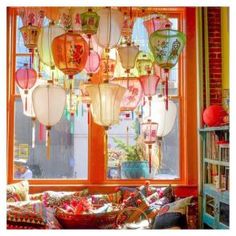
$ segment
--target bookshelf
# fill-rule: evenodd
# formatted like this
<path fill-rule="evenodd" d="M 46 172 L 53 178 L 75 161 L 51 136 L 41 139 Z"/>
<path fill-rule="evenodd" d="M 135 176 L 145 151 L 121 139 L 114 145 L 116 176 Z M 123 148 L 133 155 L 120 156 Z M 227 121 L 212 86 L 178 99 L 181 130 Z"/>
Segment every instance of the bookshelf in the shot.
<path fill-rule="evenodd" d="M 229 126 L 222 126 L 220 127 L 208 127 L 199 129 L 201 140 L 201 148 L 202 146 L 201 155 L 201 171 L 200 196 L 202 208 L 201 216 L 202 228 L 229 229 L 229 192 L 230 188 L 229 173 L 230 166 L 229 153 Z"/>

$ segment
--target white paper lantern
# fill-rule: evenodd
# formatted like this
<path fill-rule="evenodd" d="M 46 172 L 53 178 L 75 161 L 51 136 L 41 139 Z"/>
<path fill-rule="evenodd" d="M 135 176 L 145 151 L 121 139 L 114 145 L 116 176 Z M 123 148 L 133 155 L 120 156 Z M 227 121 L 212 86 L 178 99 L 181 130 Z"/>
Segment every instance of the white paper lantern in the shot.
<path fill-rule="evenodd" d="M 120 39 L 123 21 L 123 14 L 119 11 L 114 9 L 108 8 L 104 8 L 100 10 L 97 13 L 100 17 L 99 25 L 96 36 L 96 40 L 98 45 L 104 48 L 110 49 L 114 47 L 115 47 L 119 40 Z"/>

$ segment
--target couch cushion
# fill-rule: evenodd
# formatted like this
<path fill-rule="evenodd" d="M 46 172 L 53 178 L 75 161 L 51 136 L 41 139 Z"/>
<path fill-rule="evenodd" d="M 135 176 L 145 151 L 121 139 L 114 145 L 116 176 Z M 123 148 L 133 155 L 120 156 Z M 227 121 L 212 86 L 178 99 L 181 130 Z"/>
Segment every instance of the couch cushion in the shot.
<path fill-rule="evenodd" d="M 26 181 L 21 181 L 17 183 L 7 185 L 7 202 L 28 201 L 26 200 L 29 200 L 29 185 L 28 181 L 24 180 Z"/>

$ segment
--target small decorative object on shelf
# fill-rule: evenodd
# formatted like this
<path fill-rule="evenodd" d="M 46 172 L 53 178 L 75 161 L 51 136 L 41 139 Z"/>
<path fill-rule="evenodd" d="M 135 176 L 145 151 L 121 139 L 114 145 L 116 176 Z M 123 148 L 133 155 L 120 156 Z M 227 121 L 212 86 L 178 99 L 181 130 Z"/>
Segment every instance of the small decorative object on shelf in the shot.
<path fill-rule="evenodd" d="M 201 180 L 201 189 L 200 189 L 202 201 L 202 221 L 203 227 L 208 227 L 219 229 L 228 229 L 229 227 L 229 161 L 229 126 L 222 126 L 218 127 L 208 127 L 200 129 L 200 133 L 202 142 L 202 154 L 201 161 L 202 165 Z"/>

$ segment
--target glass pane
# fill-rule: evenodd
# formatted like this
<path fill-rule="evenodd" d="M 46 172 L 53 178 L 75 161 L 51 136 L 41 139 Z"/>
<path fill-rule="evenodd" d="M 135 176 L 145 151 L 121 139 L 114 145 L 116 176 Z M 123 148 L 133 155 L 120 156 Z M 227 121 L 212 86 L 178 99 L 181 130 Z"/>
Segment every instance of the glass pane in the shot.
<path fill-rule="evenodd" d="M 48 161 L 45 143 L 45 129 L 36 120 L 35 139 L 35 147 L 32 149 L 32 119 L 23 114 L 23 108 L 21 99 L 18 99 L 15 103 L 15 153 L 14 157 L 15 159 L 15 178 L 19 179 L 26 178 L 31 178 L 28 172 L 32 171 L 32 179 L 66 179 L 70 178 L 83 179 L 88 179 L 88 119 L 87 110 L 81 105 L 78 106 L 77 116 L 71 117 L 69 118 L 68 114 L 64 114 L 59 123 L 52 127 L 51 132 L 50 158 Z"/>
<path fill-rule="evenodd" d="M 224 224 L 228 226 L 229 226 L 229 205 L 225 203 L 221 202 L 220 203 L 220 212 L 219 221 Z"/>
<path fill-rule="evenodd" d="M 205 201 L 206 207 L 205 205 L 206 213 L 207 213 L 212 216 L 215 217 L 215 198 L 211 196 L 207 195 L 206 196 L 206 203 Z"/>
<path fill-rule="evenodd" d="M 175 179 L 179 178 L 179 119 L 178 115 L 175 120 L 173 127 L 169 134 L 163 137 L 161 142 L 161 146 L 156 143 L 153 144 L 150 152 L 152 157 L 152 170 L 149 174 L 149 166 L 148 162 L 149 158 L 149 152 L 148 145 L 144 143 L 143 139 L 140 136 L 140 120 L 135 112 L 128 113 L 123 113 L 120 118 L 120 124 L 111 127 L 108 132 L 108 168 L 107 177 L 110 179 L 126 179 L 141 178 L 164 179 Z M 154 115 L 155 99 L 152 100 L 152 114 Z M 136 153 L 136 144 L 143 151 Z M 145 105 L 143 109 L 144 118 L 145 116 L 145 111 L 148 105 Z M 178 101 L 174 101 L 177 107 L 177 114 L 178 114 Z M 142 162 L 133 161 L 135 158 Z M 127 156 L 131 162 L 127 163 Z M 153 117 L 152 121 L 155 121 L 155 115 Z M 158 155 L 161 149 L 162 155 Z"/>

